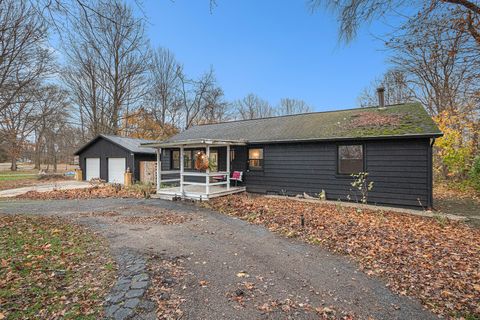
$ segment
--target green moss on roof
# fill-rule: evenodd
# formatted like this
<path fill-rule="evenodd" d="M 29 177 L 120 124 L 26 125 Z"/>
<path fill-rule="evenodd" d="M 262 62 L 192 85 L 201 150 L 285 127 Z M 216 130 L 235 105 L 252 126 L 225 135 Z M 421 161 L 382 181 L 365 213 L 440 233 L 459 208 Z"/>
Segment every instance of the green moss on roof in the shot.
<path fill-rule="evenodd" d="M 389 106 L 382 108 L 374 107 L 294 115 L 250 120 L 234 121 L 214 124 L 195 126 L 169 139 L 168 142 L 197 139 L 245 140 L 249 142 L 285 141 L 294 140 L 326 140 L 354 138 L 364 138 L 402 136 L 440 136 L 441 132 L 420 103 L 405 104 Z"/>
<path fill-rule="evenodd" d="M 411 103 L 401 105 L 389 106 L 382 109 L 375 107 L 365 108 L 361 109 L 349 110 L 343 112 L 343 119 L 337 122 L 338 136 L 359 137 L 393 136 L 435 133 L 440 134 L 441 132 L 420 103 Z M 356 117 L 369 114 L 383 116 L 386 120 L 390 118 L 392 121 L 387 121 L 381 124 L 374 122 L 369 125 L 350 125 Z"/>

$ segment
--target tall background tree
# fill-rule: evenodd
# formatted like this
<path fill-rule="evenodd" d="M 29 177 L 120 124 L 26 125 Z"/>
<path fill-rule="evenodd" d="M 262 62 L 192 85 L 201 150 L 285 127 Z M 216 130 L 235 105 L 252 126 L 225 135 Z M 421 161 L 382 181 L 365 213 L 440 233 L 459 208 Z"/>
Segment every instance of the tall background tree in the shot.
<path fill-rule="evenodd" d="M 414 100 L 422 103 L 435 120 L 445 135 L 437 141 L 435 151 L 435 161 L 436 177 L 469 182 L 470 172 L 476 157 L 478 162 L 480 123 L 479 115 L 480 111 L 480 8 L 478 1 L 448 0 L 415 1 L 397 0 L 378 1 L 374 0 L 349 0 L 333 1 L 311 0 L 309 5 L 315 10 L 322 6 L 326 7 L 336 14 L 340 22 L 339 33 L 341 40 L 348 42 L 353 40 L 359 28 L 371 22 L 388 18 L 392 14 L 405 17 L 394 28 L 389 36 L 383 36 L 385 45 L 390 52 L 392 69 L 360 94 L 359 99 L 360 106 L 375 104 L 374 92 L 376 85 L 386 86 L 387 102 L 392 103 Z M 398 14 L 405 11 L 404 15 Z"/>
<path fill-rule="evenodd" d="M 72 96 L 83 126 L 87 128 L 89 136 L 105 133 L 116 134 L 120 132 L 121 121 L 122 117 L 127 117 L 129 113 L 138 108 L 143 100 L 145 92 L 148 52 L 147 42 L 145 38 L 143 21 L 135 17 L 131 9 L 125 4 L 119 1 L 113 1 L 106 3 L 101 3 L 94 9 L 94 13 L 84 12 L 74 24 L 69 37 L 69 45 L 64 49 L 68 59 L 68 65 L 63 78 Z"/>

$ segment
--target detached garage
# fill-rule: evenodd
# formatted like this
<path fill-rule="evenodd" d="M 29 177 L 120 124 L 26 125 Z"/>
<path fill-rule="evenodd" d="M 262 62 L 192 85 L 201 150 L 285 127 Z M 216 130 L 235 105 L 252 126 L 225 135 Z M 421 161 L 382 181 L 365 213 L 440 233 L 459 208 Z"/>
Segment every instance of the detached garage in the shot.
<path fill-rule="evenodd" d="M 155 173 L 156 155 L 154 149 L 140 146 L 143 143 L 148 143 L 153 141 L 141 139 L 136 139 L 118 136 L 101 134 L 94 138 L 76 152 L 75 155 L 79 156 L 79 163 L 83 176 L 83 180 L 101 179 L 111 183 L 124 183 L 124 174 L 127 168 L 132 172 L 134 181 L 150 182 L 155 183 Z"/>

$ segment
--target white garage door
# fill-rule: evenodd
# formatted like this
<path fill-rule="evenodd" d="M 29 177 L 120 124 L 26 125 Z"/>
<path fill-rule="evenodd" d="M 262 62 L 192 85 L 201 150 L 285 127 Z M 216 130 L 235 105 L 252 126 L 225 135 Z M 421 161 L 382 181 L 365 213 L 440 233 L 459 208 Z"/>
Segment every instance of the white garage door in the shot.
<path fill-rule="evenodd" d="M 86 180 L 88 181 L 92 179 L 95 179 L 100 178 L 100 158 L 86 158 Z"/>
<path fill-rule="evenodd" d="M 124 174 L 126 170 L 126 159 L 124 158 L 109 158 L 108 161 L 108 182 L 111 183 L 117 183 L 124 184 Z"/>

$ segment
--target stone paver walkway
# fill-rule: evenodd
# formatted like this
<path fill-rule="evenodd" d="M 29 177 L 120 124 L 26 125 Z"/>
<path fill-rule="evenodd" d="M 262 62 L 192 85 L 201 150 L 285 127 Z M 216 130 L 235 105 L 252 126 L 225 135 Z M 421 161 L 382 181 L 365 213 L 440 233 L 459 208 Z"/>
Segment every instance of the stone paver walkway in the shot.
<path fill-rule="evenodd" d="M 120 320 L 129 319 L 143 319 L 145 320 L 156 319 L 155 310 L 155 303 L 144 298 L 147 289 L 150 283 L 150 279 L 147 271 L 146 260 L 142 255 L 131 250 L 121 249 L 116 254 L 116 258 L 119 269 L 117 282 L 113 287 L 105 302 L 105 315 L 110 319 Z"/>

